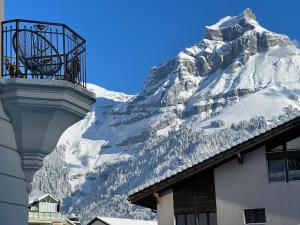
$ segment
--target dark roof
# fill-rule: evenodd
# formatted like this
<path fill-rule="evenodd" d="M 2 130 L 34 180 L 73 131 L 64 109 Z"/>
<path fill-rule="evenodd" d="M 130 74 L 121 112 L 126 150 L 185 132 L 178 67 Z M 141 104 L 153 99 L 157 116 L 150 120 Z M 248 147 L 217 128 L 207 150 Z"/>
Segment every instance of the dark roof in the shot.
<path fill-rule="evenodd" d="M 106 222 L 102 220 L 98 217 L 96 217 L 86 225 L 92 225 L 95 221 L 99 221 L 106 225 L 111 225 Z"/>
<path fill-rule="evenodd" d="M 128 199 L 131 203 L 143 206 L 149 208 L 156 209 L 156 204 L 154 196 L 153 198 L 153 193 L 160 193 L 165 191 L 171 188 L 178 183 L 198 173 L 207 169 L 216 167 L 222 164 L 235 158 L 237 158 L 238 154 L 244 154 L 254 150 L 261 146 L 268 144 L 268 142 L 274 142 L 274 137 L 282 136 L 281 140 L 290 138 L 292 136 L 299 136 L 300 132 L 300 117 L 298 116 L 291 120 L 266 131 L 237 145 L 234 146 L 229 149 L 190 167 L 182 171 L 141 190 L 138 191 L 130 195 Z"/>

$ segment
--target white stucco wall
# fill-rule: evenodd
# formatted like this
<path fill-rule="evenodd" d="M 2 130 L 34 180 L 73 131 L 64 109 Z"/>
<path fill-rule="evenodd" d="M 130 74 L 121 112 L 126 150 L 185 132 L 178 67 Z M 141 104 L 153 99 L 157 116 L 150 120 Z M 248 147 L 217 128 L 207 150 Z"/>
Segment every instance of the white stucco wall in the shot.
<path fill-rule="evenodd" d="M 26 190 L 26 185 L 25 180 L 24 173 L 21 166 L 21 160 L 17 150 L 14 132 L 12 127 L 11 122 L 5 113 L 3 109 L 2 102 L 0 101 L 0 160 L 0 210 L 1 224 L 14 225 L 28 225 L 28 208 L 27 210 L 28 196 Z M 4 0 L 0 0 L 0 23 L 4 18 Z M 1 45 L 1 38 L 0 40 L 0 47 Z"/>
<path fill-rule="evenodd" d="M 159 225 L 175 225 L 174 207 L 173 192 L 174 191 L 170 190 L 166 192 L 161 194 L 160 198 L 160 202 L 157 205 L 158 224 Z"/>
<path fill-rule="evenodd" d="M 244 209 L 253 208 L 266 208 L 266 224 L 273 225 L 296 225 L 300 224 L 300 182 L 298 181 L 269 183 L 268 178 L 267 163 L 265 155 L 265 148 L 263 147 L 244 156 L 244 164 L 239 164 L 236 159 L 215 169 L 215 175 L 216 197 L 218 220 L 218 225 L 239 225 L 244 224 Z"/>
<path fill-rule="evenodd" d="M 13 129 L 10 121 L 3 109 L 1 101 L 0 102 L 0 160 L 0 214 L 1 220 L 3 224 L 10 225 L 23 225 L 28 224 L 27 220 L 28 216 L 28 208 L 27 210 L 28 196 L 26 190 L 26 185 L 25 180 L 24 173 L 21 166 L 21 160 L 17 150 L 15 138 Z"/>
<path fill-rule="evenodd" d="M 0 0 L 0 21 L 1 23 L 4 19 L 4 0 Z M 0 58 L 1 60 L 1 55 L 2 53 L 0 48 L 0 50 Z M 0 47 L 1 45 L 1 41 L 2 41 L 0 37 Z M 1 65 L 0 67 L 0 74 L 1 72 Z M 0 27 L 0 32 L 1 30 L 1 25 Z"/>
<path fill-rule="evenodd" d="M 50 203 L 40 202 L 39 205 L 39 212 L 55 212 L 53 213 L 57 212 L 57 208 L 58 204 L 56 203 Z"/>

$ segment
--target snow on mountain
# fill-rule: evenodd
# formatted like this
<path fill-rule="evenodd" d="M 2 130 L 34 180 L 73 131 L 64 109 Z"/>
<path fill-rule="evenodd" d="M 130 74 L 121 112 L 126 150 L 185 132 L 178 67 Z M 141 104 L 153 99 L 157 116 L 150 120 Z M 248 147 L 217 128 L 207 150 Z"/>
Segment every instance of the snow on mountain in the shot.
<path fill-rule="evenodd" d="M 298 48 L 300 48 L 300 42 L 299 41 L 294 39 L 295 40 L 292 40 L 294 45 Z"/>
<path fill-rule="evenodd" d="M 187 167 L 202 158 L 209 157 L 222 148 L 246 139 L 265 129 L 299 115 L 300 101 L 300 51 L 287 36 L 271 32 L 260 25 L 252 11 L 248 9 L 238 16 L 223 18 L 214 25 L 205 27 L 205 36 L 201 42 L 180 52 L 176 57 L 152 69 L 140 92 L 134 96 L 108 91 L 95 85 L 89 85 L 88 88 L 96 93 L 97 101 L 86 118 L 68 129 L 61 138 L 54 152 L 45 159 L 45 166 L 35 175 L 31 197 L 48 193 L 62 199 L 64 212 L 77 215 L 85 222 L 96 216 L 148 219 L 154 218 L 154 214 L 148 210 L 129 204 L 126 199 L 129 192 L 142 185 L 148 185 Z"/>

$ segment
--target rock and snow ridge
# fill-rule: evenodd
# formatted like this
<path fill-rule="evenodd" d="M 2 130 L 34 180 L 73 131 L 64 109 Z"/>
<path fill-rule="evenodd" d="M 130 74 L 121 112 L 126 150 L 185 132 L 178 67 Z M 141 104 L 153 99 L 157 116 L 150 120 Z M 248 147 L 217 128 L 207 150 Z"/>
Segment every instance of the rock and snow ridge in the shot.
<path fill-rule="evenodd" d="M 109 91 L 91 84 L 88 88 L 96 92 L 97 101 L 86 118 L 68 129 L 61 138 L 54 152 L 45 159 L 45 166 L 34 176 L 32 196 L 48 193 L 62 199 L 64 212 L 78 216 L 85 222 L 97 216 L 149 219 L 155 217 L 150 211 L 136 206 L 130 205 L 126 199 L 129 192 L 142 185 L 149 185 L 200 160 L 215 154 L 223 146 L 229 146 L 246 139 L 267 129 L 299 115 L 300 101 L 300 51 L 287 36 L 268 31 L 259 24 L 251 10 L 247 9 L 240 16 L 226 17 L 214 25 L 206 27 L 204 39 L 199 43 L 182 51 L 174 58 L 152 69 L 140 92 L 133 96 Z"/>

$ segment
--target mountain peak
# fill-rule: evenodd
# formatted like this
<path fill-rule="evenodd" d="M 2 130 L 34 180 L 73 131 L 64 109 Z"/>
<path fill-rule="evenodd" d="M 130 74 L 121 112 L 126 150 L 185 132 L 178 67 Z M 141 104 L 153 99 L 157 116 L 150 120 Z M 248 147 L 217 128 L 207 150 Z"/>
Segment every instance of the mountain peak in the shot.
<path fill-rule="evenodd" d="M 252 30 L 256 28 L 261 28 L 258 30 L 264 30 L 256 20 L 256 17 L 252 10 L 248 8 L 247 9 L 243 11 L 240 15 L 236 16 L 229 16 L 225 17 L 220 20 L 215 24 L 210 26 L 206 26 L 205 34 L 205 38 L 209 40 L 226 41 L 230 41 L 240 36 L 246 32 L 250 30 Z"/>
<path fill-rule="evenodd" d="M 240 16 L 243 16 L 245 18 L 249 18 L 255 20 L 256 20 L 256 16 L 250 8 L 248 8 L 244 10 Z"/>
<path fill-rule="evenodd" d="M 206 31 L 204 39 L 196 45 L 183 51 L 176 57 L 153 69 L 150 76 L 146 81 L 140 93 L 130 102 L 126 112 L 144 112 L 149 105 L 158 107 L 165 106 L 175 106 L 181 104 L 186 104 L 196 90 L 201 90 L 201 94 L 197 95 L 199 99 L 194 102 L 199 102 L 204 92 L 205 87 L 216 86 L 216 93 L 223 94 L 228 91 L 236 91 L 240 79 L 234 80 L 238 74 L 243 74 L 243 70 L 247 68 L 252 68 L 251 64 L 255 55 L 263 54 L 275 47 L 276 48 L 293 46 L 291 40 L 285 35 L 278 34 L 270 31 L 262 27 L 255 19 L 256 17 L 250 9 L 246 9 L 240 14 L 236 16 L 227 16 L 214 25 L 206 27 Z M 224 80 L 222 85 L 217 82 L 212 85 L 212 77 L 220 77 L 224 74 L 228 74 Z M 262 85 L 255 83 L 252 87 L 249 93 L 262 88 Z M 198 114 L 197 110 L 190 113 L 184 113 L 184 115 Z M 211 88 L 207 88 L 207 95 L 211 95 Z M 249 77 L 249 80 L 258 80 L 255 78 Z M 217 87 L 224 86 L 224 89 Z M 183 110 L 187 111 L 188 107 Z M 233 96 L 229 93 L 228 96 Z"/>

